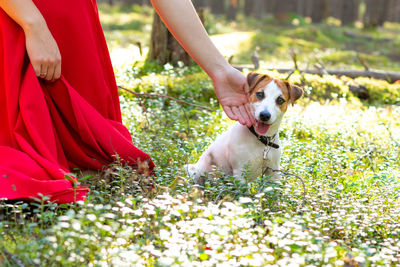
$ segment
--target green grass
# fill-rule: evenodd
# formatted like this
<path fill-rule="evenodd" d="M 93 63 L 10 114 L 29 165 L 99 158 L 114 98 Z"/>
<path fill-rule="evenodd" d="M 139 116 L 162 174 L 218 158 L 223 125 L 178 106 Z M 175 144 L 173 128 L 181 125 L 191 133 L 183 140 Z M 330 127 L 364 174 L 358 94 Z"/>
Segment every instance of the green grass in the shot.
<path fill-rule="evenodd" d="M 400 265 L 400 128 L 399 85 L 366 78 L 350 79 L 342 77 L 293 74 L 290 78 L 292 82 L 303 84 L 307 95 L 287 111 L 281 129 L 283 152 L 281 169 L 302 177 L 306 188 L 306 201 L 303 206 L 304 191 L 301 182 L 293 176 L 284 176 L 280 185 L 269 182 L 266 176 L 247 184 L 239 183 L 231 177 L 220 174 L 207 181 L 205 187 L 201 189 L 193 185 L 182 170 L 184 163 L 196 161 L 207 146 L 232 123 L 224 116 L 215 99 L 211 82 L 198 67 L 183 67 L 174 69 L 170 66 L 159 67 L 150 63 L 133 63 L 115 68 L 118 83 L 139 92 L 152 92 L 170 95 L 211 108 L 212 112 L 161 98 L 149 98 L 139 99 L 124 91 L 119 92 L 124 122 L 132 134 L 133 142 L 151 155 L 157 167 L 155 181 L 136 174 L 131 168 L 115 163 L 100 182 L 89 176 L 91 192 L 84 203 L 58 205 L 44 202 L 28 205 L 24 203 L 0 203 L 4 218 L 0 221 L 0 265 L 19 266 L 208 266 L 226 265 L 233 266 L 264 266 L 272 263 L 278 266 L 361 266 Z M 361 102 L 349 92 L 349 84 L 363 85 L 370 90 L 370 102 Z M 112 21 L 120 19 L 113 10 L 101 9 L 103 13 L 110 12 Z M 283 77 L 287 75 L 269 72 L 274 77 Z M 133 12 L 132 16 L 144 15 L 140 12 Z"/>

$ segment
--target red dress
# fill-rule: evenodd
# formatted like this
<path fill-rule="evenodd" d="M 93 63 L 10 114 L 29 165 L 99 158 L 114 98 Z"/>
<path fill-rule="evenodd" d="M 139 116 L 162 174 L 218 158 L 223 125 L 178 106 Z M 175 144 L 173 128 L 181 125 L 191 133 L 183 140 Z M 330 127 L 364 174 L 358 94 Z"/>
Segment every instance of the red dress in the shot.
<path fill-rule="evenodd" d="M 24 31 L 0 7 L 0 198 L 29 200 L 42 194 L 50 196 L 51 200 L 60 203 L 72 202 L 84 199 L 89 189 L 74 186 L 76 179 L 68 174 L 75 168 L 84 169 L 99 169 L 112 162 L 116 154 L 127 163 L 133 165 L 139 161 L 148 161 L 151 169 L 155 166 L 149 156 L 134 146 L 129 131 L 122 125 L 120 107 L 117 88 L 111 62 L 99 19 L 95 0 L 71 0 L 65 1 L 43 0 L 33 0 L 35 4 L 41 12 L 60 49 L 62 60 L 62 77 L 54 83 L 47 83 L 37 78 L 26 52 Z"/>

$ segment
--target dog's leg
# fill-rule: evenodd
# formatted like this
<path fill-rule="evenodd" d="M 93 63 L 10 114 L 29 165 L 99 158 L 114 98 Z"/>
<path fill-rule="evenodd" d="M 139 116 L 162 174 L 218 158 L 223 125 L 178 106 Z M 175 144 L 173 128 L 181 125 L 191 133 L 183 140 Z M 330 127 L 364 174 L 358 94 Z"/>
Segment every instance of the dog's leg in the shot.
<path fill-rule="evenodd" d="M 196 164 L 188 164 L 184 166 L 188 176 L 188 178 L 192 178 L 194 183 L 204 186 L 208 175 L 213 171 L 213 168 L 215 168 L 212 154 L 207 151 L 206 151 L 199 160 Z"/>
<path fill-rule="evenodd" d="M 232 170 L 232 173 L 236 180 L 243 182 L 241 183 L 246 183 L 246 182 L 244 178 L 244 169 L 240 168 L 236 168 Z"/>
<path fill-rule="evenodd" d="M 198 163 L 194 164 L 190 164 L 184 165 L 184 168 L 187 174 L 188 178 L 194 179 L 193 180 L 193 182 L 200 185 L 204 186 L 205 182 L 205 177 L 203 172 L 199 166 L 198 167 Z"/>
<path fill-rule="evenodd" d="M 279 165 L 275 164 L 271 164 L 270 168 L 267 168 L 266 174 L 270 176 L 270 181 L 274 182 L 275 183 L 280 183 L 281 177 L 279 170 L 280 170 Z"/>

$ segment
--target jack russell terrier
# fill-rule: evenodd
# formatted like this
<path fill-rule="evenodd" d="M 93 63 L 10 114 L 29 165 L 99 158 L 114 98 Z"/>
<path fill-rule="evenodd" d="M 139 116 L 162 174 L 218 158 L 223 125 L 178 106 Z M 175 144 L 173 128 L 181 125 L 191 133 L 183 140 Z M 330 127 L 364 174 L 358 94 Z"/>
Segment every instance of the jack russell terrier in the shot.
<path fill-rule="evenodd" d="M 279 134 L 279 129 L 283 116 L 290 102 L 293 106 L 295 101 L 301 97 L 303 93 L 302 89 L 283 80 L 275 79 L 267 75 L 252 73 L 248 73 L 247 80 L 250 90 L 249 102 L 251 113 L 252 111 L 257 122 L 250 128 L 239 123 L 235 124 L 216 139 L 202 155 L 197 163 L 185 165 L 185 169 L 189 177 L 193 179 L 196 184 L 204 185 L 207 175 L 214 173 L 216 169 L 220 170 L 227 175 L 231 175 L 245 183 L 244 176 L 247 170 L 247 177 L 251 180 L 256 178 L 265 172 L 275 181 L 279 181 L 280 176 L 277 172 L 270 169 L 279 170 L 281 153 Z"/>

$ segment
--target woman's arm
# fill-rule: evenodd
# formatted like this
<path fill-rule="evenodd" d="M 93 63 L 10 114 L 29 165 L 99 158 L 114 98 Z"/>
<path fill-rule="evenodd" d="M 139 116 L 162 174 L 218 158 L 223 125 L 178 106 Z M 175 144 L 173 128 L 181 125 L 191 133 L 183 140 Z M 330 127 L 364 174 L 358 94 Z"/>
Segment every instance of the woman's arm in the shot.
<path fill-rule="evenodd" d="M 249 110 L 247 93 L 248 89 L 246 78 L 238 71 L 231 66 L 221 54 L 210 39 L 201 22 L 190 0 L 151 0 L 154 7 L 171 32 L 180 43 L 196 62 L 200 65 L 213 81 L 215 90 L 217 97 L 225 112 L 231 119 L 237 120 L 241 123 L 250 126 L 254 123 L 254 119 Z"/>
<path fill-rule="evenodd" d="M 17 23 L 21 26 L 25 33 L 26 39 L 26 47 L 29 58 L 37 76 L 47 80 L 52 81 L 59 78 L 61 74 L 61 56 L 57 44 L 49 30 L 45 21 L 40 12 L 31 0 L 0 0 L 0 7 Z"/>

